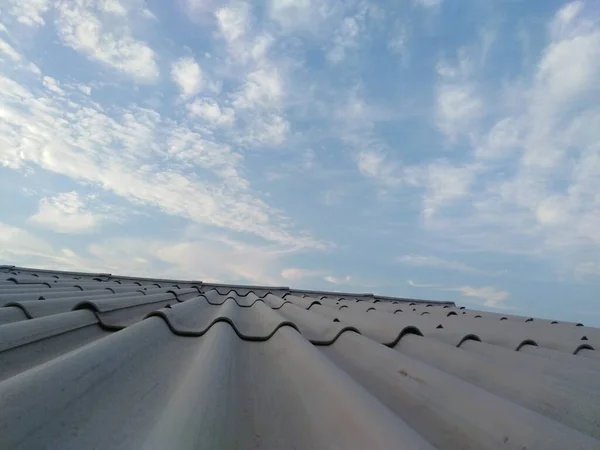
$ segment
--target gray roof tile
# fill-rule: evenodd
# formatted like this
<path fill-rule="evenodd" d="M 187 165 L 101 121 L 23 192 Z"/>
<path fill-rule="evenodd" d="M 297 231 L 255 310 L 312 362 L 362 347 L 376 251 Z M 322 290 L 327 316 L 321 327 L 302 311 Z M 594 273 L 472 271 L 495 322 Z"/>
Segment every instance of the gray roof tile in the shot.
<path fill-rule="evenodd" d="M 594 412 L 600 399 L 600 392 L 592 389 L 594 383 L 581 383 L 579 377 L 553 375 L 545 372 L 542 367 L 526 366 L 511 363 L 510 359 L 516 359 L 518 352 L 511 352 L 507 358 L 497 358 L 491 361 L 484 357 L 461 348 L 451 347 L 433 339 L 411 335 L 402 339 L 394 348 L 403 353 L 485 389 L 490 392 L 519 404 L 595 437 L 600 437 L 595 421 Z M 574 398 L 580 399 L 576 407 L 566 410 L 564 406 Z M 577 374 L 577 362 L 573 361 L 574 365 L 569 369 Z"/>
<path fill-rule="evenodd" d="M 52 315 L 35 320 L 26 320 L 7 325 L 0 327 L 0 352 L 24 345 L 56 335 L 97 323 L 97 319 L 93 313 L 89 311 L 72 311 L 67 313 Z"/>
<path fill-rule="evenodd" d="M 98 274 L 59 272 L 0 266 L 0 449 L 42 449 L 51 444 L 60 449 L 102 448 L 127 449 L 168 448 L 295 449 L 596 449 L 600 448 L 600 351 L 600 330 L 575 324 L 458 308 L 452 303 L 357 294 L 294 290 L 284 287 L 203 284 L 199 281 L 145 279 Z"/>
<path fill-rule="evenodd" d="M 292 303 L 286 303 L 282 308 L 277 311 L 285 320 L 296 325 L 298 329 L 305 339 L 316 345 L 331 345 L 344 331 L 353 331 L 359 333 L 359 330 L 354 327 L 347 325 L 309 310 L 298 306 Z"/>
<path fill-rule="evenodd" d="M 283 326 L 297 327 L 294 323 L 287 321 L 274 310 L 270 308 L 262 301 L 257 301 L 248 307 L 240 307 L 233 298 L 228 298 L 220 305 L 209 304 L 204 297 L 200 296 L 173 306 L 159 310 L 150 314 L 162 317 L 168 322 L 170 327 L 176 334 L 184 336 L 200 336 L 204 334 L 217 322 L 228 322 L 243 340 L 266 340 L 274 334 L 276 330 Z"/>
<path fill-rule="evenodd" d="M 10 307 L 18 307 L 24 312 L 27 317 L 31 319 L 71 311 L 77 304 L 81 302 L 81 299 L 77 298 L 67 298 L 63 299 L 43 300 L 33 300 L 13 302 L 8 303 L 3 306 Z"/>
<path fill-rule="evenodd" d="M 347 333 L 329 347 L 323 347 L 322 351 L 362 384 L 377 398 L 400 416 L 405 418 L 408 424 L 421 434 L 428 437 L 430 442 L 438 448 L 452 449 L 517 448 L 537 449 L 548 448 L 593 448 L 598 445 L 598 441 L 584 434 L 478 387 L 448 373 L 360 336 Z"/>
<path fill-rule="evenodd" d="M 307 309 L 314 305 L 321 305 L 321 301 L 311 297 L 302 297 L 294 295 L 287 295 L 283 297 L 286 301 L 291 302 L 297 306 L 302 308 Z"/>
<path fill-rule="evenodd" d="M 0 325 L 11 323 L 18 321 L 27 319 L 27 316 L 24 311 L 20 308 L 12 306 L 14 307 L 6 307 L 0 308 Z"/>

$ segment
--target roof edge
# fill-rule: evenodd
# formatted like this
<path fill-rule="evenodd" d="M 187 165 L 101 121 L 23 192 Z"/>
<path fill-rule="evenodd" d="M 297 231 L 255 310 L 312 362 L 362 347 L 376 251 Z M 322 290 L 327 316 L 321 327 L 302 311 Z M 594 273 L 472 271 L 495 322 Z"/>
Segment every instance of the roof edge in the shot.
<path fill-rule="evenodd" d="M 389 301 L 412 302 L 422 304 L 428 304 L 456 306 L 454 302 L 389 296 L 370 293 L 356 293 L 302 289 L 296 289 L 285 286 L 248 285 L 242 284 L 212 283 L 207 283 L 197 280 L 186 280 L 159 278 L 127 276 L 120 276 L 109 273 L 81 272 L 61 270 L 43 269 L 16 266 L 7 264 L 8 265 L 0 265 L 0 269 L 30 272 L 68 275 L 94 277 L 103 277 L 115 280 L 145 281 L 162 283 L 162 282 L 200 285 L 203 287 L 239 289 L 260 290 L 286 291 L 291 293 L 326 296 L 330 295 L 363 298 L 385 301 Z"/>

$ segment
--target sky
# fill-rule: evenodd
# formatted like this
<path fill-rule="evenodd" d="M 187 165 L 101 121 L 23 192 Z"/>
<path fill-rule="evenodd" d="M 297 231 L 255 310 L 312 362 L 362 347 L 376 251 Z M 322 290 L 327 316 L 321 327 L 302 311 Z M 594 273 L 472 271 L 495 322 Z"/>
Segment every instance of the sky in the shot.
<path fill-rule="evenodd" d="M 257 1 L 193 0 L 3 0 L 0 15 L 0 264 L 246 284 L 261 284 L 453 301 L 467 307 L 600 325 L 600 5 L 599 1 L 511 0 L 275 0 Z"/>

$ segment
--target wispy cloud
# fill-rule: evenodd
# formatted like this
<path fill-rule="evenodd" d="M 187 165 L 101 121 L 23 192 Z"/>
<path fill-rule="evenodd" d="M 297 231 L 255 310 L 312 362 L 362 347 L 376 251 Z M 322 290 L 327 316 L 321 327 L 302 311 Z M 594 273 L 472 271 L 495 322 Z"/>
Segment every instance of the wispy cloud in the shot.
<path fill-rule="evenodd" d="M 396 22 L 387 43 L 388 48 L 394 53 L 399 55 L 402 63 L 405 67 L 407 65 L 410 59 L 410 51 L 409 44 L 410 34 L 408 26 L 402 22 Z"/>
<path fill-rule="evenodd" d="M 439 6 L 442 2 L 442 0 L 414 0 L 414 3 L 418 4 L 418 5 L 430 8 Z"/>
<path fill-rule="evenodd" d="M 478 93 L 472 74 L 474 63 L 465 49 L 461 49 L 454 64 L 441 60 L 437 66 L 438 79 L 437 88 L 437 118 L 439 127 L 451 140 L 455 140 L 462 134 L 468 134 L 474 125 L 481 117 L 484 111 L 484 104 Z"/>
<path fill-rule="evenodd" d="M 39 203 L 39 209 L 37 213 L 30 217 L 29 221 L 40 227 L 47 228 L 59 233 L 78 233 L 91 232 L 98 228 L 103 222 L 108 222 L 113 221 L 118 217 L 109 214 L 98 212 L 93 212 L 89 210 L 83 199 L 76 191 L 58 194 L 57 196 L 42 198 Z M 87 201 L 92 200 L 88 197 Z"/>
<path fill-rule="evenodd" d="M 437 269 L 455 271 L 483 275 L 496 275 L 500 272 L 486 270 L 468 265 L 459 261 L 445 259 L 433 256 L 417 255 L 406 255 L 396 258 L 396 261 L 403 264 L 415 267 L 420 267 Z"/>
<path fill-rule="evenodd" d="M 352 278 L 348 275 L 340 277 L 337 277 L 330 275 L 324 277 L 324 280 L 330 283 L 335 284 L 347 284 L 351 282 Z"/>
<path fill-rule="evenodd" d="M 1 39 L 0 40 L 0 58 L 3 59 L 7 58 L 15 62 L 19 62 L 21 59 L 21 55 L 7 42 Z"/>
<path fill-rule="evenodd" d="M 321 243 L 309 237 L 295 237 L 282 225 L 277 225 L 279 214 L 251 192 L 237 169 L 242 157 L 226 145 L 215 143 L 211 138 L 164 120 L 154 111 L 138 107 L 122 108 L 112 107 L 116 114 L 110 116 L 100 107 L 88 99 L 71 96 L 67 99 L 51 91 L 41 97 L 28 88 L 7 77 L 0 77 L 3 87 L 0 99 L 12 114 L 5 116 L 3 126 L 8 131 L 3 139 L 8 139 L 0 152 L 0 162 L 5 166 L 17 168 L 32 164 L 77 181 L 95 184 L 130 201 L 154 206 L 169 214 L 181 216 L 197 222 L 255 234 L 267 240 L 294 246 L 321 247 Z M 199 169 L 210 170 L 218 176 L 225 176 L 231 180 L 225 190 L 167 163 L 158 168 L 148 164 L 149 158 L 169 154 L 184 158 Z M 112 146 L 107 148 L 106 142 L 111 142 Z"/>
<path fill-rule="evenodd" d="M 22 1 L 18 0 L 7 0 L 10 13 L 21 23 L 30 26 L 37 26 L 44 25 L 45 21 L 43 17 L 50 7 L 50 0 L 26 0 Z"/>
<path fill-rule="evenodd" d="M 600 187 L 592 173 L 597 172 L 600 161 L 595 143 L 600 115 L 590 100 L 599 94 L 592 81 L 600 72 L 597 55 L 600 41 L 600 29 L 592 18 L 597 16 L 587 2 L 571 2 L 558 11 L 547 26 L 547 43 L 531 73 L 502 83 L 498 94 L 481 89 L 481 68 L 475 56 L 481 52 L 474 47 L 458 49 L 456 61 L 444 60 L 438 64 L 437 104 L 436 121 L 446 136 L 448 148 L 468 148 L 473 152 L 459 165 L 445 163 L 433 172 L 417 167 L 416 184 L 425 188 L 422 209 L 428 229 L 456 242 L 461 246 L 508 253 L 534 251 L 559 266 L 588 258 L 589 245 L 600 246 L 600 236 L 597 232 L 600 203 L 594 194 Z M 492 110 L 498 113 L 494 121 L 482 120 Z"/>
<path fill-rule="evenodd" d="M 2 244 L 0 248 L 0 256 L 6 260 L 20 259 L 23 257 L 35 257 L 45 253 L 52 253 L 51 246 L 27 231 L 17 227 L 12 226 L 8 224 L 0 222 L 0 243 Z"/>
<path fill-rule="evenodd" d="M 199 280 L 207 282 L 236 282 L 270 284 L 278 284 L 280 280 L 276 272 L 282 254 L 277 250 L 258 247 L 229 239 L 220 235 L 200 236 L 190 236 L 186 239 L 174 240 L 148 240 L 134 237 L 124 238 L 98 239 L 76 250 L 66 247 L 56 247 L 32 233 L 0 222 L 0 259 L 8 261 L 18 261 L 22 264 L 43 268 L 58 268 L 80 271 L 105 272 L 142 276 L 165 277 Z"/>
<path fill-rule="evenodd" d="M 48 76 L 44 76 L 42 79 L 42 83 L 45 88 L 50 91 L 56 94 L 61 95 L 65 95 L 65 91 L 61 88 L 58 81 L 53 78 Z"/>
<path fill-rule="evenodd" d="M 335 34 L 332 47 L 327 54 L 328 60 L 334 64 L 340 63 L 346 56 L 347 52 L 355 49 L 358 45 L 358 41 L 361 30 L 361 23 L 362 17 L 357 16 L 355 17 L 348 17 L 344 18 Z"/>
<path fill-rule="evenodd" d="M 328 206 L 332 206 L 337 205 L 341 203 L 345 195 L 342 189 L 329 189 L 322 194 L 322 200 L 324 204 Z"/>
<path fill-rule="evenodd" d="M 480 287 L 463 286 L 455 288 L 447 288 L 444 290 L 453 290 L 461 293 L 463 296 L 475 298 L 483 301 L 483 306 L 499 309 L 502 309 L 507 307 L 505 303 L 506 299 L 509 297 L 509 293 L 490 286 Z"/>
<path fill-rule="evenodd" d="M 196 95 L 202 89 L 204 82 L 203 75 L 200 67 L 194 59 L 190 57 L 185 57 L 173 62 L 171 69 L 171 76 L 173 81 L 178 87 L 184 97 L 188 97 Z"/>
<path fill-rule="evenodd" d="M 197 118 L 205 122 L 206 126 L 225 127 L 229 127 L 233 125 L 235 121 L 235 109 L 228 107 L 221 107 L 214 99 L 196 99 L 187 105 L 189 113 L 192 118 Z"/>
<path fill-rule="evenodd" d="M 423 198 L 423 214 L 425 218 L 430 218 L 441 209 L 456 202 L 457 200 L 470 196 L 470 189 L 478 170 L 477 165 L 454 165 L 444 161 L 441 161 L 430 164 L 424 171 L 422 184 L 425 188 L 425 192 Z"/>
<path fill-rule="evenodd" d="M 400 168 L 392 161 L 387 160 L 386 156 L 382 152 L 370 150 L 361 150 L 357 156 L 357 163 L 360 173 L 368 177 L 372 178 L 385 185 L 389 186 L 393 186 L 398 184 L 402 181 Z"/>
<path fill-rule="evenodd" d="M 434 284 L 424 284 L 415 282 L 411 280 L 408 280 L 407 283 L 410 286 L 418 288 L 436 288 L 440 287 L 440 285 Z"/>
<path fill-rule="evenodd" d="M 56 26 L 58 34 L 64 44 L 85 55 L 92 60 L 97 61 L 111 68 L 124 73 L 136 80 L 142 82 L 155 82 L 159 76 L 159 71 L 156 52 L 144 41 L 134 38 L 129 23 L 125 20 L 128 12 L 121 13 L 114 10 L 104 11 L 113 13 L 104 18 L 96 13 L 102 4 L 91 0 L 81 0 L 77 2 L 61 2 L 56 5 Z M 50 2 L 44 2 L 46 6 Z"/>
<path fill-rule="evenodd" d="M 452 286 L 447 286 L 436 284 L 424 284 L 416 283 L 408 279 L 407 284 L 413 287 L 418 288 L 430 289 L 435 291 L 456 292 L 460 293 L 464 297 L 476 299 L 474 303 L 487 307 L 497 309 L 505 309 L 510 307 L 505 303 L 510 295 L 509 292 L 490 286 L 472 287 L 474 286 L 465 285 L 456 287 Z"/>
<path fill-rule="evenodd" d="M 298 282 L 305 279 L 309 279 L 314 283 L 316 279 L 320 279 L 332 284 L 343 285 L 354 284 L 351 276 L 347 275 L 338 277 L 328 274 L 323 270 L 292 268 L 283 269 L 280 274 L 283 279 L 293 282 Z"/>
<path fill-rule="evenodd" d="M 306 278 L 318 277 L 322 275 L 322 272 L 318 270 L 307 269 L 295 268 L 285 268 L 280 272 L 281 277 L 287 280 L 293 281 L 297 281 Z"/>

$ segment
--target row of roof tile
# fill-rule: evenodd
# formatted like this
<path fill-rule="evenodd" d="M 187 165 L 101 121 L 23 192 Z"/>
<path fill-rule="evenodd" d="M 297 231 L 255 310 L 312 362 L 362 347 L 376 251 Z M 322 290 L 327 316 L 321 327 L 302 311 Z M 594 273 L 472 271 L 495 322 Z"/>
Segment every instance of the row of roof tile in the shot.
<path fill-rule="evenodd" d="M 600 330 L 579 325 L 457 308 L 452 304 L 326 293 L 244 288 L 151 280 L 138 281 L 130 290 L 106 277 L 74 290 L 65 289 L 72 281 L 31 290 L 31 284 L 10 281 L 16 275 L 6 272 L 0 275 L 0 448 L 23 449 L 47 448 L 49 444 L 62 449 L 99 448 L 131 448 L 392 449 L 599 449 L 600 445 L 600 364 L 594 346 L 600 346 Z M 21 269 L 17 276 L 32 276 L 33 271 Z M 3 289 L 2 280 L 21 287 Z M 66 282 L 71 275 L 60 274 L 57 280 Z"/>

